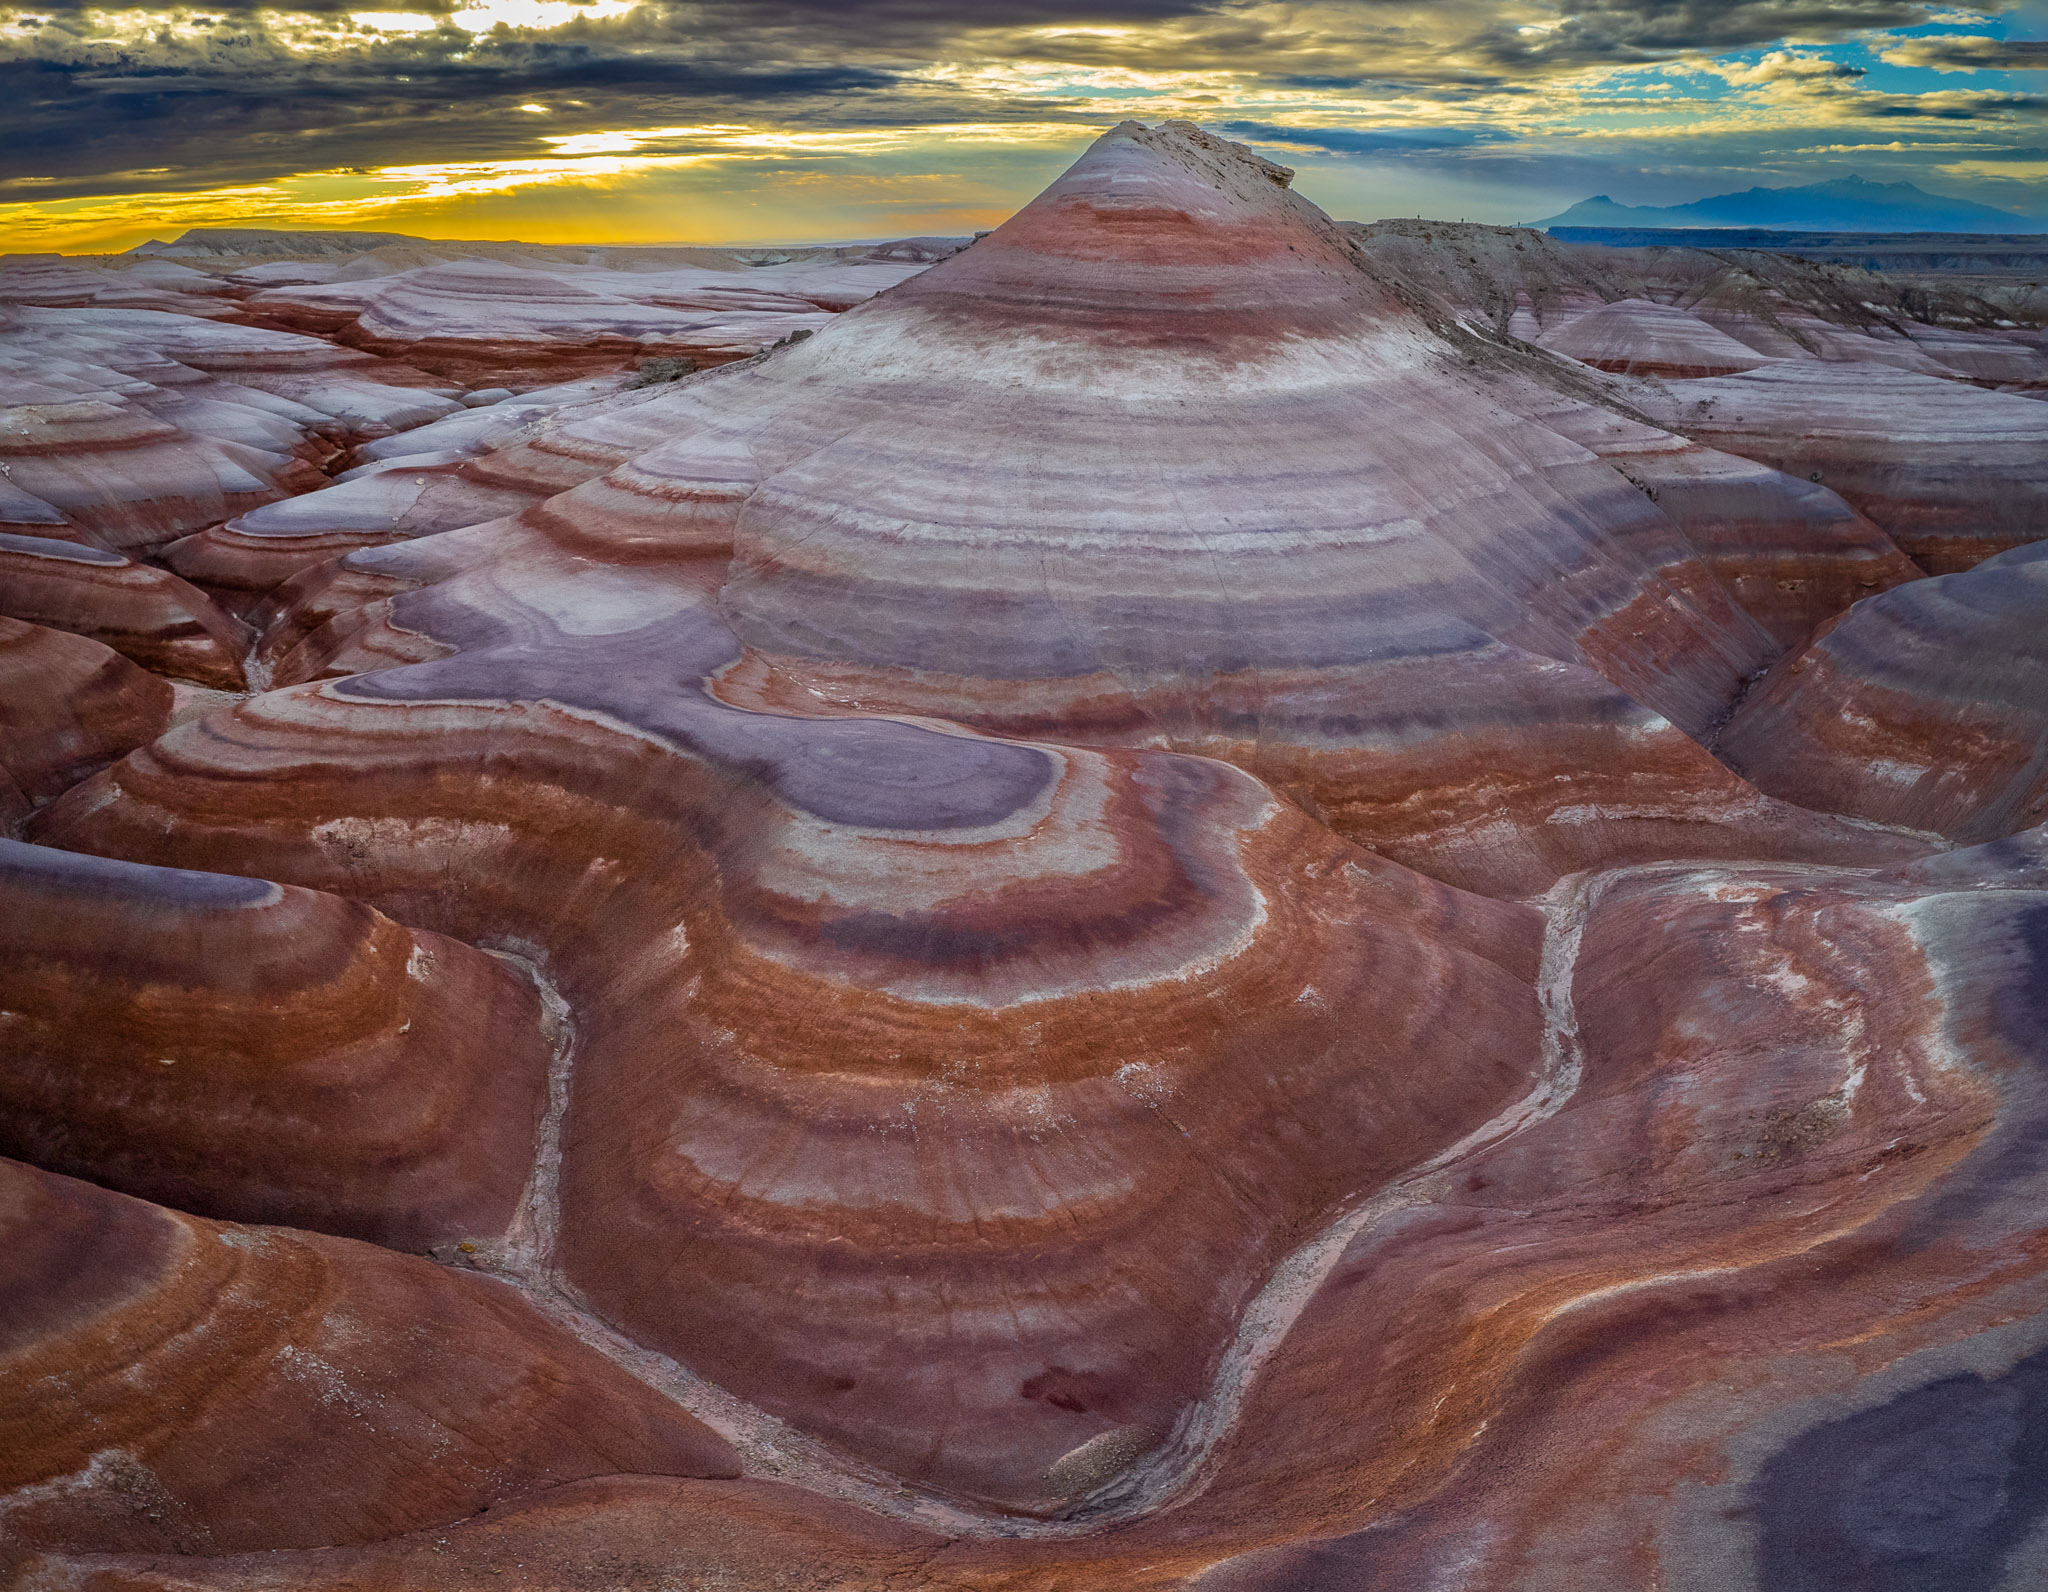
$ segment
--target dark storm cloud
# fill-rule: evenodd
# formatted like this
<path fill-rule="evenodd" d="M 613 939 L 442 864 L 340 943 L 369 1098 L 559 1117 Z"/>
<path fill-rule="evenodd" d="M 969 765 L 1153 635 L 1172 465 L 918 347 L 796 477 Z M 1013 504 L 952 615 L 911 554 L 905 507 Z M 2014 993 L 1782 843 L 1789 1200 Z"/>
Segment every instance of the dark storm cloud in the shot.
<path fill-rule="evenodd" d="M 304 0 L 281 9 L 253 4 L 159 13 L 165 25 L 119 24 L 81 0 L 11 12 L 42 20 L 0 53 L 0 184 L 41 178 L 32 189 L 0 186 L 0 198 L 232 185 L 321 169 L 548 156 L 545 135 L 717 121 L 818 129 L 1013 121 L 1099 123 L 1088 102 L 963 87 L 933 65 L 1059 65 L 1221 73 L 1254 86 L 1420 96 L 1448 106 L 1494 96 L 1533 96 L 1560 73 L 1922 22 L 1933 8 L 1916 0 L 1614 0 L 1559 7 L 1543 29 L 1513 27 L 1491 0 L 1357 0 L 1289 5 L 1230 0 L 650 0 L 614 17 L 583 16 L 553 29 L 502 27 L 474 36 L 450 23 L 408 37 L 369 33 L 345 14 L 382 9 L 445 15 L 455 0 Z M 1455 131 L 1434 145 L 1341 130 L 1290 128 L 1273 134 L 1333 152 L 1457 147 Z M 1970 95 L 1991 116 L 2027 113 L 2016 101 Z M 1928 114 L 1952 121 L 1973 115 L 1960 98 Z M 522 115 L 516 107 L 538 100 L 548 116 Z"/>
<path fill-rule="evenodd" d="M 1508 18 L 1492 0 L 1353 0 L 1319 7 L 1221 5 L 1155 37 L 992 40 L 991 51 L 1021 59 L 1056 59 L 1103 66 L 1254 73 L 1275 87 L 1390 88 L 1398 85 L 1509 90 L 1570 71 L 1645 63 L 1768 45 L 1789 37 L 1826 40 L 1865 30 L 1923 24 L 1943 8 L 1925 0 L 1618 0 L 1556 5 L 1549 27 L 1526 28 L 1527 11 Z"/>
<path fill-rule="evenodd" d="M 277 11 L 212 7 L 182 17 L 214 19 L 209 26 L 114 38 L 97 32 L 82 0 L 16 13 L 46 20 L 0 69 L 0 182 L 36 177 L 38 199 L 124 187 L 137 190 L 258 181 L 296 171 L 434 160 L 517 158 L 548 154 L 542 135 L 639 125 L 772 116 L 782 121 L 827 126 L 1012 119 L 1026 110 L 942 90 L 919 92 L 915 107 L 903 104 L 905 79 L 966 24 L 964 7 L 949 0 L 787 0 L 775 5 L 652 2 L 613 18 L 581 17 L 553 30 L 500 28 L 476 37 L 451 25 L 411 37 L 346 37 L 310 52 L 287 48 L 293 17 L 383 8 L 443 13 L 451 0 L 312 0 Z M 1204 0 L 977 0 L 973 26 L 1033 27 L 1064 23 L 1141 23 L 1198 12 Z M 533 99 L 573 100 L 542 125 L 514 108 Z M 1039 119 L 1063 110 L 1034 100 L 1027 113 Z"/>
<path fill-rule="evenodd" d="M 2048 70 L 2048 41 L 2008 40 L 1978 36 L 1937 36 L 1900 41 L 1883 52 L 1883 59 L 1893 65 L 1926 68 L 1942 71 L 2013 70 Z"/>
<path fill-rule="evenodd" d="M 1212 0 L 973 0 L 801 0 L 680 0 L 657 8 L 686 25 L 709 32 L 824 32 L 839 36 L 860 35 L 908 46 L 959 31 L 964 27 L 1027 27 L 1092 22 L 1143 23 L 1205 10 Z M 443 14 L 456 8 L 452 0 L 312 0 L 280 6 L 268 0 L 238 0 L 234 3 L 182 7 L 187 14 L 245 18 L 267 11 L 333 16 L 370 11 Z M 0 9 L 28 16 L 75 17 L 112 8 L 101 0 L 50 0 Z"/>
<path fill-rule="evenodd" d="M 1766 45 L 1788 37 L 1827 38 L 1861 30 L 1908 26 L 1924 22 L 1937 7 L 1901 0 L 1681 0 L 1636 0 L 1632 3 L 1575 6 L 1556 30 L 1533 38 L 1498 25 L 1473 43 L 1502 64 L 1589 65 L 1658 60 L 1682 54 L 1723 52 Z"/>
<path fill-rule="evenodd" d="M 1231 121 L 1218 124 L 1218 130 L 1231 137 L 1256 142 L 1290 144 L 1342 154 L 1380 154 L 1410 151 L 1467 148 L 1478 143 L 1506 142 L 1510 135 L 1500 130 L 1486 127 L 1452 127 L 1361 129 L 1297 128 L 1250 121 Z"/>
<path fill-rule="evenodd" d="M 1947 121 L 1973 121 L 2010 116 L 2039 119 L 2048 114 L 2048 96 L 2021 94 L 1974 94 L 1970 95 L 1932 95 L 1894 98 L 1862 108 L 1861 114 L 1880 119 L 1923 119 Z"/>
<path fill-rule="evenodd" d="M 529 46 L 490 52 L 511 58 L 471 66 L 427 57 L 400 74 L 309 73 L 234 79 L 198 72 L 139 67 L 117 75 L 39 62 L 0 64 L 0 197 L 14 178 L 33 177 L 39 199 L 106 190 L 102 177 L 127 174 L 127 191 L 261 181 L 285 172 L 443 160 L 510 158 L 548 153 L 538 136 L 589 127 L 675 122 L 681 107 L 733 117 L 786 107 L 843 112 L 895 81 L 890 74 L 852 67 L 733 74 L 675 62 L 595 54 L 572 47 Z M 586 107 L 537 127 L 514 107 L 539 95 L 587 97 Z"/>
<path fill-rule="evenodd" d="M 643 5 L 617 18 L 583 18 L 550 30 L 499 28 L 477 37 L 450 25 L 406 38 L 364 38 L 305 57 L 278 37 L 289 19 L 232 17 L 198 33 L 105 40 L 62 18 L 35 32 L 25 58 L 0 63 L 0 181 L 35 178 L 38 199 L 106 190 L 110 179 L 132 190 L 253 182 L 295 171 L 439 160 L 518 158 L 549 154 L 541 136 L 624 126 L 760 117 L 826 126 L 887 125 L 902 121 L 905 73 L 927 62 L 942 24 L 958 27 L 958 8 L 916 0 L 883 0 L 867 5 Z M 1109 0 L 1085 6 L 1048 0 L 996 0 L 976 16 L 1034 25 L 1075 19 L 1137 21 L 1192 9 L 1186 0 Z M 914 115 L 919 121 L 1004 120 L 1027 109 L 942 91 L 921 93 Z M 545 124 L 516 113 L 516 105 L 536 99 L 561 102 Z M 1034 100 L 1030 117 L 1061 111 Z"/>

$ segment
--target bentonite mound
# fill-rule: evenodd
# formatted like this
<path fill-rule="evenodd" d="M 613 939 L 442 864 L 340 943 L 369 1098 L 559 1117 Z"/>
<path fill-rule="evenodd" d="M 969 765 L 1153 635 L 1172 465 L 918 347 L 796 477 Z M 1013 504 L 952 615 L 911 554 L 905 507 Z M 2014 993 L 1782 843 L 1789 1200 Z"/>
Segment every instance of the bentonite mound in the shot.
<path fill-rule="evenodd" d="M 244 312 L 268 324 L 334 334 L 354 346 L 401 358 L 450 377 L 528 388 L 615 369 L 623 354 L 715 364 L 748 356 L 765 344 L 816 331 L 829 317 L 923 270 L 932 253 L 879 251 L 854 262 L 823 258 L 739 269 L 627 259 L 623 270 L 590 263 L 570 267 L 541 258 L 417 260 L 383 248 L 315 282 L 282 284 L 253 293 Z M 646 252 L 684 256 L 707 251 L 670 250 Z"/>
<path fill-rule="evenodd" d="M 1848 610 L 1758 683 L 1721 735 L 1722 754 L 1766 787 L 1801 803 L 1950 835 L 1965 842 L 1994 838 L 2048 819 L 2048 609 L 2048 546 L 2024 545 L 1963 571 L 1915 583 Z"/>
<path fill-rule="evenodd" d="M 2048 402 L 1989 391 L 1879 364 L 1785 361 L 1724 378 L 1672 383 L 1641 398 L 1645 411 L 1689 436 L 1825 485 L 1886 529 L 1898 546 L 1932 574 L 1949 573 L 2040 536 L 2048 511 Z"/>
<path fill-rule="evenodd" d="M 274 410 L 342 482 L 199 499 L 221 419 L 172 429 L 167 381 L 104 349 L 90 414 L 30 396 L 99 487 L 25 506 L 0 543 L 0 942 L 0 1570 L 37 1589 L 476 1588 L 1476 1589 L 2032 1587 L 2048 1563 L 2048 1187 L 2037 1145 L 2048 1117 L 2048 619 L 2032 401 L 1953 375 L 1730 347 L 1758 300 L 1725 292 L 1695 315 L 1568 271 L 1479 318 L 1405 233 L 1398 269 L 1290 191 L 1288 172 L 1185 124 L 1124 124 L 1004 228 L 786 345 L 716 370 L 429 405 L 406 436 Z M 549 293 L 612 314 L 715 288 L 668 267 Z M 357 296 L 387 312 L 517 287 L 502 262 Z M 319 337 L 193 321 L 259 366 L 315 371 Z M 165 503 L 109 486 L 107 455 L 166 448 Z"/>
<path fill-rule="evenodd" d="M 174 689 L 97 641 L 0 616 L 0 812 L 10 824 L 133 749 L 154 739 L 168 726 L 176 699 Z"/>
<path fill-rule="evenodd" d="M 206 580 L 257 585 L 332 554 L 338 535 L 377 541 L 516 512 L 515 525 L 414 553 L 351 560 L 351 578 L 443 580 L 475 550 L 499 574 L 535 543 L 615 559 L 719 559 L 721 611 L 746 652 L 720 666 L 722 699 L 780 712 L 900 710 L 1007 734 L 1218 755 L 1270 781 L 1347 836 L 1466 888 L 1520 895 L 1598 861 L 1736 851 L 1846 862 L 1877 841 L 1761 795 L 1701 749 L 1746 686 L 1824 612 L 1783 588 L 1838 599 L 1897 581 L 1910 566 L 1880 530 L 1825 491 L 1640 425 L 1632 436 L 1498 356 L 1477 362 L 1363 261 L 1345 234 L 1285 187 L 1283 172 L 1200 134 L 1116 134 L 1002 230 L 801 343 L 729 374 L 558 415 L 528 442 L 484 457 L 390 471 L 249 515 L 209 539 Z M 285 680 L 358 667 L 357 655 L 304 647 L 296 619 L 269 651 Z M 1689 453 L 1638 478 L 1603 454 Z"/>
<path fill-rule="evenodd" d="M 0 611 L 11 617 L 94 637 L 143 667 L 209 687 L 239 691 L 246 686 L 243 659 L 252 639 L 248 628 L 220 609 L 207 595 L 171 573 L 96 547 L 55 538 L 0 534 Z"/>
<path fill-rule="evenodd" d="M 1765 356 L 1685 310 L 1643 299 L 1625 299 L 1570 318 L 1556 330 L 1538 337 L 1542 347 L 1604 370 L 1633 375 L 1682 379 L 1730 375 L 1770 363 Z"/>

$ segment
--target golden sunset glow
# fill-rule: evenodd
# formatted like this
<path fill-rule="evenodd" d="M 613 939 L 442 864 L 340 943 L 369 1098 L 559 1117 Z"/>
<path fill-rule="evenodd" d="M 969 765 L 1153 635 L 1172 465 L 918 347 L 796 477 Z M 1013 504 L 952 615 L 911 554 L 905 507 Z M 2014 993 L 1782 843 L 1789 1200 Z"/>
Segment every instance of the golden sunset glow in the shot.
<path fill-rule="evenodd" d="M 485 0 L 444 10 L 14 8 L 0 13 L 0 67 L 21 85 L 1 111 L 0 234 L 14 250 L 120 249 L 194 225 L 362 228 L 455 237 L 644 241 L 798 241 L 985 228 L 1022 202 L 1104 127 L 1124 118 L 1190 118 L 1299 168 L 1302 191 L 1349 215 L 1425 213 L 1519 222 L 1600 192 L 1626 203 L 1670 204 L 1729 188 L 1788 185 L 1859 173 L 2030 215 L 2048 211 L 2039 148 L 2048 131 L 2048 97 L 2039 88 L 2048 0 L 1969 9 L 1883 0 L 1676 9 L 1665 4 L 1277 4 L 1262 0 L 1007 0 L 945 14 L 907 2 L 774 8 L 645 0 Z"/>

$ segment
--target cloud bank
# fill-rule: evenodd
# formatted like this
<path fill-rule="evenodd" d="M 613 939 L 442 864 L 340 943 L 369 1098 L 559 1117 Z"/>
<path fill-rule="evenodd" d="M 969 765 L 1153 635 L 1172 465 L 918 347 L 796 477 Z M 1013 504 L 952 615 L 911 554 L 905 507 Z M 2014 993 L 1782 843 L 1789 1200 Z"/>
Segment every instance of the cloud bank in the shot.
<path fill-rule="evenodd" d="M 343 226 L 437 213 L 472 234 L 495 217 L 565 227 L 572 192 L 589 199 L 588 236 L 659 187 L 694 205 L 808 190 L 825 217 L 935 215 L 920 181 L 952 179 L 974 217 L 1013 205 L 1096 130 L 1125 116 L 1178 115 L 1306 156 L 1305 181 L 1405 211 L 1411 194 L 1451 190 L 1471 210 L 1535 210 L 1578 187 L 1673 203 L 1724 187 L 1838 174 L 1909 175 L 2010 208 L 2048 210 L 2024 151 L 2041 145 L 2048 41 L 2026 38 L 2027 8 L 1958 9 L 1910 0 L 1598 0 L 1594 3 L 1214 0 L 585 0 L 296 0 L 292 5 L 122 10 L 65 0 L 0 12 L 0 225 L 19 243 L 204 212 L 209 195 L 228 219 L 278 214 Z M 669 236 L 705 235 L 680 211 Z"/>

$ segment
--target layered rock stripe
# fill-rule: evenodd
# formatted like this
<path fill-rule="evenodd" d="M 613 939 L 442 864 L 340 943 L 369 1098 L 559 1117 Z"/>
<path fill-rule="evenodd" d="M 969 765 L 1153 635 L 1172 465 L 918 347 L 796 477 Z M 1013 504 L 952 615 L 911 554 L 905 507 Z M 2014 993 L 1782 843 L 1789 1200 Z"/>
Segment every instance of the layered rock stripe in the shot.
<path fill-rule="evenodd" d="M 2030 1586 L 2043 1560 L 2041 1222 L 2034 1149 L 2048 863 L 2031 413 L 1989 341 L 1970 370 L 1841 308 L 1791 299 L 1718 276 L 1678 307 L 1647 268 L 1622 292 L 1574 266 L 1360 235 L 1294 195 L 1287 171 L 1185 124 L 1123 125 L 1006 226 L 879 295 L 859 276 L 810 300 L 812 337 L 674 381 L 438 395 L 413 424 L 306 423 L 291 459 L 350 479 L 245 503 L 32 494 L 0 547 L 0 613 L 35 733 L 7 742 L 19 842 L 0 842 L 8 1299 L 0 1556 L 27 1584 L 93 1588 L 742 1585 L 969 1588 L 1756 1587 Z M 263 363 L 347 330 L 336 370 L 436 369 L 435 330 L 542 283 L 537 309 L 657 321 L 723 294 L 799 292 L 794 273 L 539 271 L 499 261 L 263 288 L 352 318 L 309 334 L 183 317 Z M 93 347 L 111 417 L 168 410 L 145 359 Z M 26 316 L 134 316 L 52 270 Z M 1797 434 L 1769 405 L 1820 406 Z"/>

